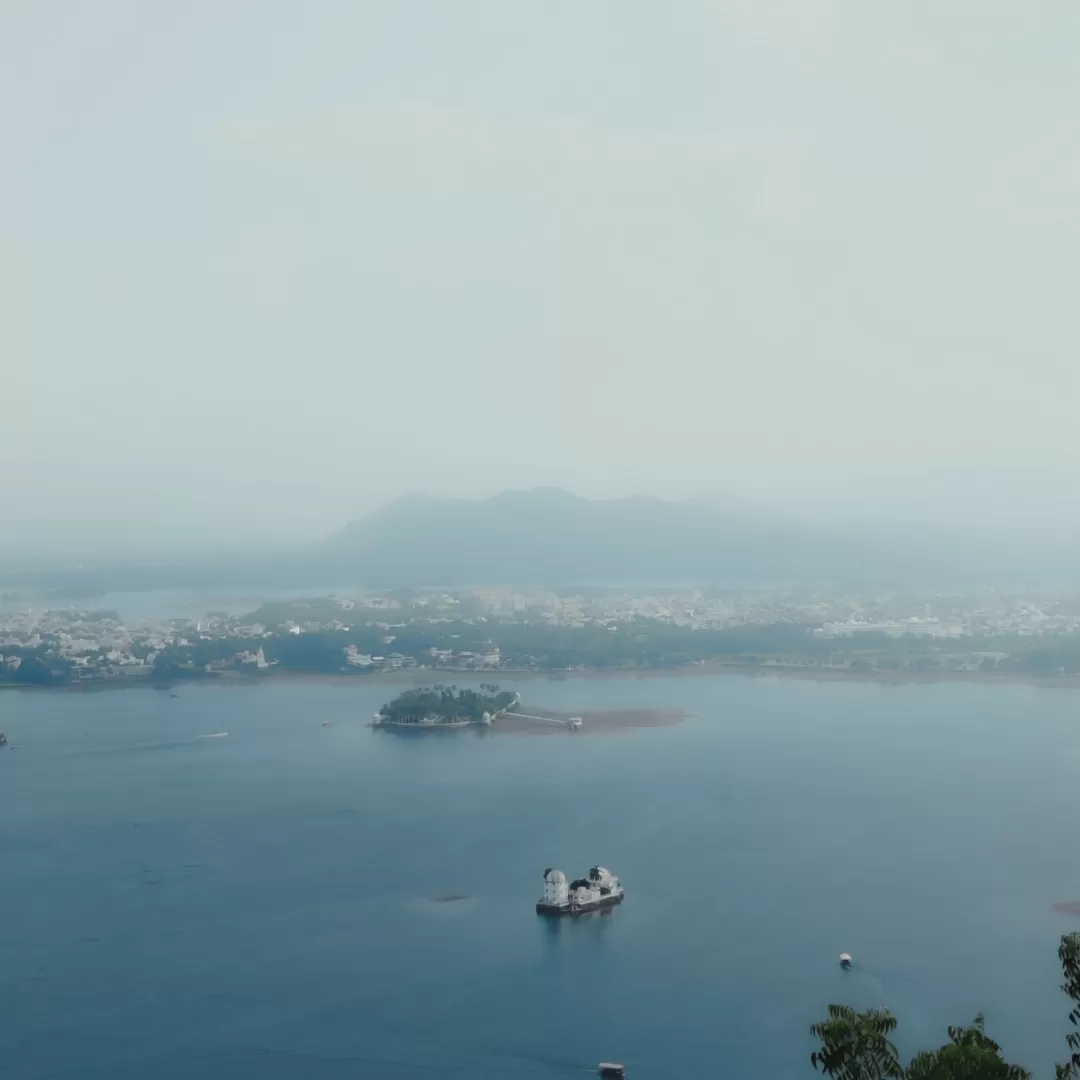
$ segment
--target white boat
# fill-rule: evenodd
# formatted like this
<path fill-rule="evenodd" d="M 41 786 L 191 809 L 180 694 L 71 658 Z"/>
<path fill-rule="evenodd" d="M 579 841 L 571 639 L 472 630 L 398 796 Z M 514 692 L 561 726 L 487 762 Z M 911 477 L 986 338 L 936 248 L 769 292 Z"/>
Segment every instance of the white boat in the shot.
<path fill-rule="evenodd" d="M 199 736 L 199 738 L 206 739 L 216 739 L 223 738 L 228 736 L 228 731 L 224 731 L 224 732 L 205 734 Z"/>
<path fill-rule="evenodd" d="M 840 954 L 839 961 L 842 968 L 847 969 L 852 966 L 852 956 L 848 953 L 845 952 Z"/>

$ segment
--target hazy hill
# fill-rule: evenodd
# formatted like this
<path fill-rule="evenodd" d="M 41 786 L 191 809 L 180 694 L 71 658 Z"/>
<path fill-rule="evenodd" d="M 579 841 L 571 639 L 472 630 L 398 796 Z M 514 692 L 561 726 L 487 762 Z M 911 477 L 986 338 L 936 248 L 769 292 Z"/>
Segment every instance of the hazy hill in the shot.
<path fill-rule="evenodd" d="M 964 531 L 945 521 L 845 521 L 837 514 L 820 514 L 820 524 L 796 516 L 784 506 L 713 493 L 679 503 L 645 496 L 606 500 L 587 500 L 557 488 L 508 491 L 480 501 L 412 495 L 397 499 L 356 520 L 320 545 L 286 550 L 237 552 L 230 556 L 0 568 L 0 593 L 51 590 L 70 598 L 85 594 L 158 589 L 313 588 L 500 584 L 539 585 L 639 585 L 797 586 L 827 589 L 834 586 L 949 587 L 973 584 L 1057 584 L 1080 581 L 1075 534 L 1047 529 L 1042 543 L 1012 544 L 975 520 Z"/>
<path fill-rule="evenodd" d="M 556 488 L 503 492 L 486 500 L 461 500 L 412 495 L 399 499 L 348 525 L 326 544 L 326 557 L 353 562 L 369 581 L 406 584 L 515 583 L 778 583 L 842 573 L 852 553 L 820 533 L 756 512 L 752 503 L 715 496 L 679 503 L 643 496 L 606 500 L 588 500 Z"/>

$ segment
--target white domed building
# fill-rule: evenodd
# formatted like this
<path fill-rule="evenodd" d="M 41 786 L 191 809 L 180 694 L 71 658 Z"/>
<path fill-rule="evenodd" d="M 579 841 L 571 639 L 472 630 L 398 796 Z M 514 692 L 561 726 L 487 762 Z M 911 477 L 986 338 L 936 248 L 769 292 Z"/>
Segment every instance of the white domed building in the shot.
<path fill-rule="evenodd" d="M 544 893 L 541 903 L 556 907 L 561 907 L 567 905 L 569 901 L 569 895 L 568 882 L 566 876 L 561 870 L 549 868 L 545 871 L 544 880 Z"/>
<path fill-rule="evenodd" d="M 550 868 L 544 872 L 544 896 L 536 903 L 536 911 L 541 914 L 576 914 L 614 905 L 621 902 L 624 896 L 624 891 L 618 879 L 604 867 L 593 867 L 585 877 L 568 882 L 562 871 Z"/>

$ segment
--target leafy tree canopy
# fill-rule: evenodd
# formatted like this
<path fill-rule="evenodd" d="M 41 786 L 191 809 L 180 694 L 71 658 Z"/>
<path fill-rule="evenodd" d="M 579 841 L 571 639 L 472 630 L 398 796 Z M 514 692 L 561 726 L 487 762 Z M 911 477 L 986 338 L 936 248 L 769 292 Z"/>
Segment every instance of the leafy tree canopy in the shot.
<path fill-rule="evenodd" d="M 920 1052 L 905 1067 L 889 1037 L 898 1025 L 895 1017 L 887 1010 L 871 1010 L 860 1013 L 847 1006 L 830 1005 L 828 1018 L 811 1026 L 811 1033 L 820 1043 L 820 1048 L 811 1054 L 811 1062 L 814 1068 L 837 1080 L 1005 1080 L 1030 1080 L 1030 1071 L 1005 1061 L 998 1044 L 985 1033 L 983 1016 L 976 1016 L 969 1026 L 948 1028 L 948 1042 L 936 1050 Z M 1063 990 L 1074 1003 L 1068 1017 L 1074 1027 L 1080 1027 L 1080 932 L 1062 937 L 1059 952 L 1064 978 Z M 1080 1080 L 1080 1032 L 1075 1031 L 1065 1036 L 1071 1055 L 1069 1061 L 1056 1067 L 1056 1080 Z"/>

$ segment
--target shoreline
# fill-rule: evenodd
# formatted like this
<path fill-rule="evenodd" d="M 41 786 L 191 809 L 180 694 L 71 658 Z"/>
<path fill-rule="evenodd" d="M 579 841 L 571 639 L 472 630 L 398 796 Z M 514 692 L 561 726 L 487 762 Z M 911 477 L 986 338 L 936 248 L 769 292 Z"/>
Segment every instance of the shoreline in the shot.
<path fill-rule="evenodd" d="M 724 675 L 820 682 L 874 683 L 884 686 L 950 683 L 989 685 L 1019 685 L 1080 691 L 1080 674 L 1042 676 L 1017 672 L 949 671 L 884 671 L 810 667 L 799 665 L 752 664 L 708 662 L 673 668 L 640 669 L 630 668 L 587 668 L 567 670 L 503 669 L 485 672 L 472 669 L 407 669 L 363 675 L 329 672 L 282 671 L 263 675 L 230 673 L 158 683 L 150 679 L 107 680 L 46 686 L 30 684 L 0 683 L 0 691 L 87 693 L 137 689 L 173 692 L 186 687 L 227 686 L 232 687 L 263 686 L 275 683 L 305 683 L 357 687 L 372 685 L 424 685 L 448 679 L 509 680 L 514 682 L 678 678 Z"/>

